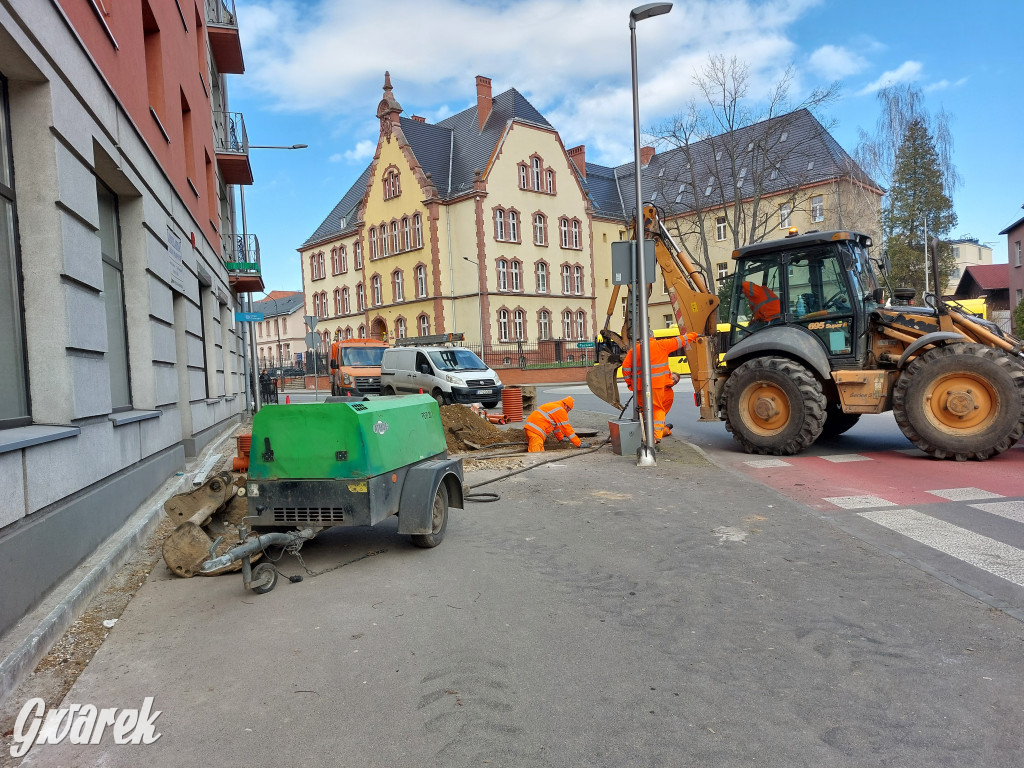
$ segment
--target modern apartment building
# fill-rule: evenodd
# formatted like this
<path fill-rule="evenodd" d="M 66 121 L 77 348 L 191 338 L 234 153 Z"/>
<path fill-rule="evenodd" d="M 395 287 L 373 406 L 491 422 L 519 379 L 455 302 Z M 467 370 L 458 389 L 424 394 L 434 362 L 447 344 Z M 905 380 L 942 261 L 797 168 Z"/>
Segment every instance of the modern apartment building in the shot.
<path fill-rule="evenodd" d="M 961 238 L 948 241 L 956 265 L 951 273 L 949 281 L 942 295 L 949 296 L 956 291 L 961 278 L 969 267 L 987 266 L 993 264 L 993 252 L 991 248 L 974 238 Z"/>
<path fill-rule="evenodd" d="M 227 112 L 226 73 L 242 73 L 243 63 L 233 0 L 3 0 L 0 9 L 0 487 L 0 633 L 4 632 L 131 515 L 138 505 L 244 411 L 243 347 L 235 317 L 237 291 L 263 290 L 254 246 L 236 233 L 229 185 L 252 183 L 242 117 Z"/>

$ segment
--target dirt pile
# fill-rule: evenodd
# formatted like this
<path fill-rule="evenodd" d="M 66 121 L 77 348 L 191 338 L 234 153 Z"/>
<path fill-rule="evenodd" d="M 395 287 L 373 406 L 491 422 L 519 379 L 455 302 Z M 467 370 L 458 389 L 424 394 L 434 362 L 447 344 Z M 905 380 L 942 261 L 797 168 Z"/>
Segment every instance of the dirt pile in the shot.
<path fill-rule="evenodd" d="M 511 443 L 521 445 L 523 451 L 526 451 L 527 439 L 524 429 L 520 427 L 500 428 L 480 416 L 467 406 L 455 404 L 441 407 L 440 411 L 449 453 L 466 453 L 474 450 L 468 443 L 480 446 L 489 446 L 497 444 Z M 573 447 L 568 443 L 561 443 L 550 435 L 545 442 L 545 450 L 554 450 Z M 508 450 L 514 450 L 516 445 L 508 445 Z"/>

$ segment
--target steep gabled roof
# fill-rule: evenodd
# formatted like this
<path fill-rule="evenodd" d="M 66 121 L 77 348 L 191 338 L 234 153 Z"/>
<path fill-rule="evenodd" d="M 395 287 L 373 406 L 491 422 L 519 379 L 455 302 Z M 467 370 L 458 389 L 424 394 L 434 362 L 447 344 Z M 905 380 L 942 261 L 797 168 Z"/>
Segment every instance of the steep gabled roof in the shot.
<path fill-rule="evenodd" d="M 356 223 L 358 208 L 366 189 L 370 171 L 369 165 L 360 176 L 314 233 L 303 243 L 302 247 L 336 236 L 353 227 Z"/>
<path fill-rule="evenodd" d="M 979 286 L 984 291 L 1000 290 L 1009 288 L 1009 266 L 1005 264 L 994 264 L 992 265 L 973 265 L 966 267 L 961 282 L 970 276 Z"/>
<path fill-rule="evenodd" d="M 260 312 L 267 316 L 277 316 L 288 315 L 304 305 L 304 292 L 290 292 L 274 291 L 264 299 L 252 303 L 253 311 Z"/>

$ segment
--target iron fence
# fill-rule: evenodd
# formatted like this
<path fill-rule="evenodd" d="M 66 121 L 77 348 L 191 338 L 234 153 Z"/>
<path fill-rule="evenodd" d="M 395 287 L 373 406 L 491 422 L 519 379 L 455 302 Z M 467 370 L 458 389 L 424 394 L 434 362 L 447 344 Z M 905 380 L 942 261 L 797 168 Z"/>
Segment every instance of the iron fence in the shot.
<path fill-rule="evenodd" d="M 494 370 L 516 368 L 523 370 L 568 367 L 588 367 L 594 363 L 594 347 L 578 347 L 579 343 L 592 344 L 592 342 L 580 342 L 564 339 L 551 339 L 534 343 L 514 342 L 485 345 L 483 349 L 478 345 L 462 345 L 478 354 L 490 368 Z"/>

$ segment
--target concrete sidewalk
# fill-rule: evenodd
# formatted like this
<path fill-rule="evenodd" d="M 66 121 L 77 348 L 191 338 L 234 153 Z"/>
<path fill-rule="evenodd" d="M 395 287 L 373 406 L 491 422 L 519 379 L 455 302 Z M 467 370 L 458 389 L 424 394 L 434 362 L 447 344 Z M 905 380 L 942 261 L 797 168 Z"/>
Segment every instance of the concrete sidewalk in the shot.
<path fill-rule="evenodd" d="M 668 437 L 653 469 L 637 469 L 634 458 L 613 456 L 608 447 L 579 458 L 564 458 L 485 487 L 502 495 L 500 501 L 452 510 L 446 539 L 436 550 L 418 550 L 397 533 L 394 519 L 372 529 L 334 529 L 307 545 L 302 553 L 310 570 L 335 569 L 261 596 L 243 591 L 239 574 L 179 581 L 158 565 L 64 702 L 102 707 L 137 707 L 153 696 L 160 739 L 151 745 L 115 745 L 109 735 L 97 746 L 36 746 L 25 766 L 247 765 L 359 766 L 754 766 L 976 765 L 1016 768 L 1024 762 L 1024 628 L 1021 623 L 852 538 L 807 509 L 707 461 L 698 451 Z M 304 571 L 288 556 L 280 564 L 286 575 Z M 470 486 L 498 472 L 467 473 Z M 574 413 L 574 426 L 589 426 Z"/>

